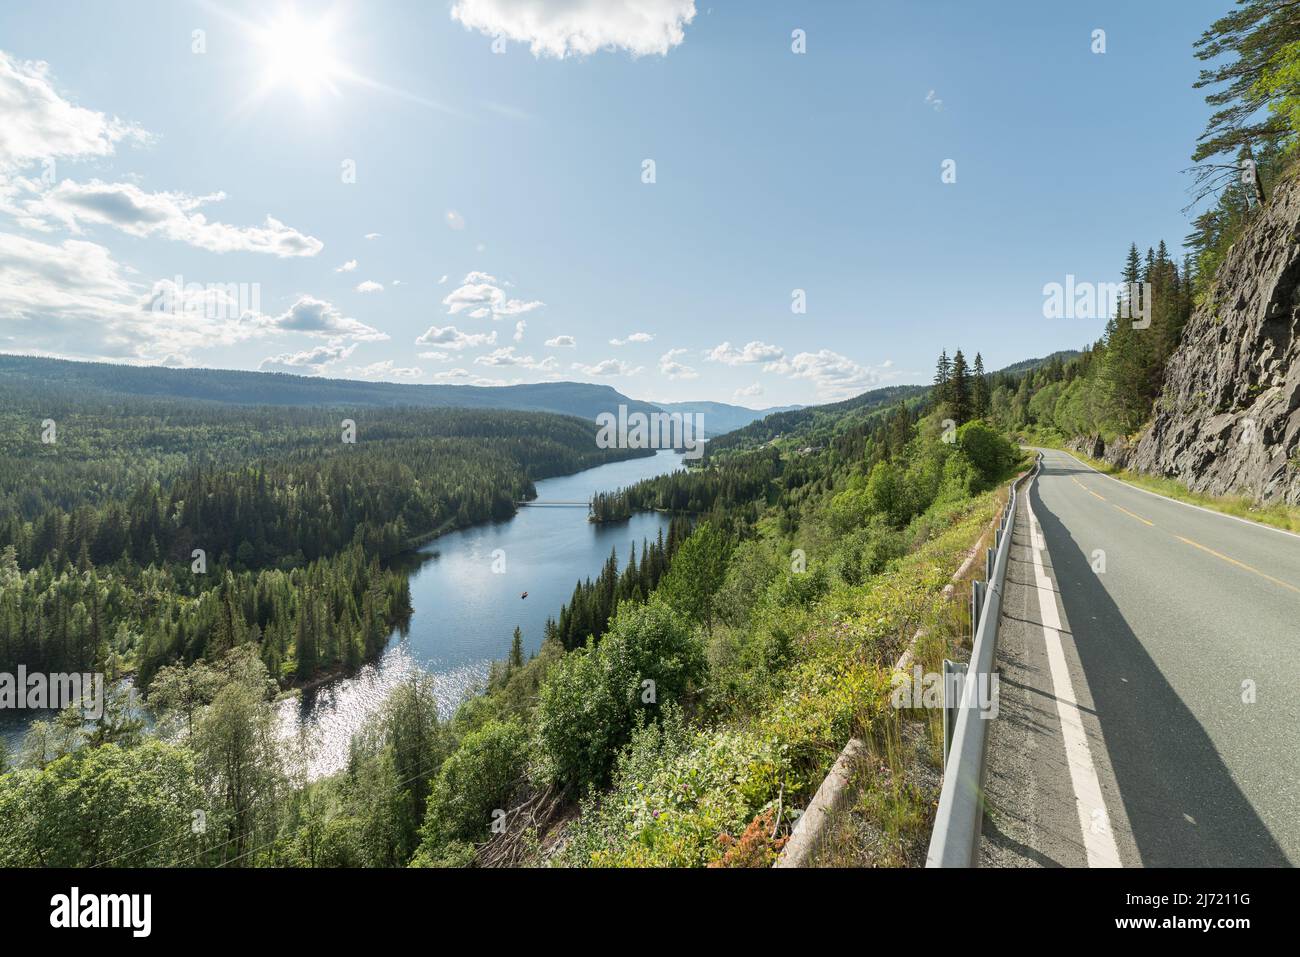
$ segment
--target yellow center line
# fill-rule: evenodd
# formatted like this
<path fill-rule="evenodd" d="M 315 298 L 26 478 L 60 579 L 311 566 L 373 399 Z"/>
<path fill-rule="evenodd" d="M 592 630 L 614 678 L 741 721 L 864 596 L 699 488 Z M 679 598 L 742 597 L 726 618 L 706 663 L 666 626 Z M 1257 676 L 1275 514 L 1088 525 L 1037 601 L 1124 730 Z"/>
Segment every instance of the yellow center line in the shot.
<path fill-rule="evenodd" d="M 1300 587 L 1267 574 L 1245 563 L 1230 557 L 1197 542 L 1171 532 L 1171 534 L 1180 541 L 1251 573 L 1281 587 L 1300 594 Z M 1150 527 L 1155 527 L 1155 523 L 1132 512 L 1117 504 L 1111 503 L 1113 507 Z M 1106 501 L 1104 497 L 1093 491 L 1073 476 L 1069 477 L 1078 486 L 1101 500 Z"/>
<path fill-rule="evenodd" d="M 1118 505 L 1112 505 L 1117 509 L 1145 524 L 1150 527 L 1154 527 L 1154 523 Z"/>
<path fill-rule="evenodd" d="M 1071 480 L 1077 485 L 1095 497 L 1103 501 L 1107 501 L 1105 498 L 1077 480 L 1075 477 L 1071 476 Z"/>
<path fill-rule="evenodd" d="M 1208 553 L 1220 559 L 1252 573 L 1271 582 L 1294 592 L 1300 593 L 1300 588 L 1287 582 L 1280 580 L 1258 570 L 1251 566 L 1223 554 L 1194 541 L 1180 536 L 1174 535 L 1181 541 Z"/>

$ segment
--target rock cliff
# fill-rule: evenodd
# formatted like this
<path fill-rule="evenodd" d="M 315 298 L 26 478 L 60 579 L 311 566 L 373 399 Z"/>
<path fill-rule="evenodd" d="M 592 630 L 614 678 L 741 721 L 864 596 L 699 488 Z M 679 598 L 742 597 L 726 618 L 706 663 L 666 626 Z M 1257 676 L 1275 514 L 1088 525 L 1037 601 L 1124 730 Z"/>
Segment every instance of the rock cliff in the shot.
<path fill-rule="evenodd" d="M 1278 186 L 1271 203 L 1231 249 L 1218 272 L 1213 290 L 1185 326 L 1182 342 L 1167 366 L 1165 383 L 1151 425 L 1125 459 L 1132 469 L 1181 480 L 1193 490 L 1216 494 L 1242 494 L 1263 502 L 1300 503 L 1300 180 L 1294 177 Z"/>

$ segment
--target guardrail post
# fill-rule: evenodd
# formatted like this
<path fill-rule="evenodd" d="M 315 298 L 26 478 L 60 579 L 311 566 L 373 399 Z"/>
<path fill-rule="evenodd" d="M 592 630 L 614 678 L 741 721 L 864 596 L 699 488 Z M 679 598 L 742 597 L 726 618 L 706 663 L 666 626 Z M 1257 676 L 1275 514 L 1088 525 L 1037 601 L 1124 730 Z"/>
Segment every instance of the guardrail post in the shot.
<path fill-rule="evenodd" d="M 943 729 L 943 750 L 944 762 L 946 766 L 953 735 L 958 708 L 962 697 L 964 678 L 968 670 L 968 664 L 955 662 L 945 658 L 943 662 L 943 686 L 944 706 Z"/>
<path fill-rule="evenodd" d="M 972 588 L 970 605 L 971 615 L 972 645 L 974 640 L 974 636 L 977 631 L 981 612 L 984 604 L 986 583 L 974 579 L 971 583 Z"/>
<path fill-rule="evenodd" d="M 994 575 L 994 569 L 996 557 L 996 550 L 991 548 L 986 550 L 986 581 L 993 581 Z"/>

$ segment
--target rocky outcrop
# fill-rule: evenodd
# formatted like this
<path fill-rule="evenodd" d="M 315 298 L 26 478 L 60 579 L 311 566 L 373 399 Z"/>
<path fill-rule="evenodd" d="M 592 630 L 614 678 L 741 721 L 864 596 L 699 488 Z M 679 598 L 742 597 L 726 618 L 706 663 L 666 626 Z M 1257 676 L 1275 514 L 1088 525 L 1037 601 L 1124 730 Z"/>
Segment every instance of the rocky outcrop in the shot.
<path fill-rule="evenodd" d="M 1214 287 L 1185 327 L 1181 344 L 1168 363 L 1162 396 L 1157 402 L 1153 422 L 1132 452 L 1129 468 L 1178 479 L 1193 490 L 1216 494 L 1243 494 L 1261 502 L 1300 503 L 1300 180 L 1293 178 L 1277 187 L 1271 204 L 1230 250 L 1218 272 Z"/>
<path fill-rule="evenodd" d="M 1067 448 L 1095 460 L 1101 459 L 1104 454 L 1106 446 L 1104 441 L 1098 434 L 1083 436 L 1077 436 L 1066 443 Z"/>
<path fill-rule="evenodd" d="M 1124 469 L 1130 466 L 1133 455 L 1134 447 L 1125 437 L 1121 436 L 1108 443 L 1098 434 L 1079 436 L 1066 442 L 1066 448 L 1092 459 L 1105 462 L 1119 469 Z"/>
<path fill-rule="evenodd" d="M 1110 465 L 1118 469 L 1126 469 L 1130 467 L 1133 457 L 1134 447 L 1125 437 L 1121 436 L 1106 445 L 1101 458 Z"/>

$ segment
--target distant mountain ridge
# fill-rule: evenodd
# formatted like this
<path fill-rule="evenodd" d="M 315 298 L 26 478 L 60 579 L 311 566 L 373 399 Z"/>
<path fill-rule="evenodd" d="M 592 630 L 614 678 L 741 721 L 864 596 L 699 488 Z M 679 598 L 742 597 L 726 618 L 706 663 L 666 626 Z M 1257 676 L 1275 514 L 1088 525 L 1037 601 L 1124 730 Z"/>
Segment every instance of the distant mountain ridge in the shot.
<path fill-rule="evenodd" d="M 697 402 L 661 402 L 656 404 L 666 411 L 692 415 L 697 413 L 702 415 L 706 436 L 718 436 L 746 426 L 751 423 L 773 414 L 801 409 L 798 405 L 768 408 L 757 410 L 725 403 L 706 401 Z"/>
<path fill-rule="evenodd" d="M 705 435 L 714 436 L 739 428 L 780 409 L 757 410 L 715 402 L 652 403 L 634 399 L 607 385 L 572 382 L 557 382 L 496 386 L 409 384 L 322 378 L 279 373 L 197 368 L 176 369 L 154 366 L 136 366 L 0 354 L 0 377 L 11 382 L 26 380 L 47 387 L 52 384 L 99 391 L 109 395 L 154 398 L 179 398 L 228 404 L 282 406 L 405 406 L 446 408 L 505 409 L 563 414 L 593 420 L 604 411 L 616 413 L 621 404 L 630 412 L 652 413 L 662 411 L 704 414 Z"/>

